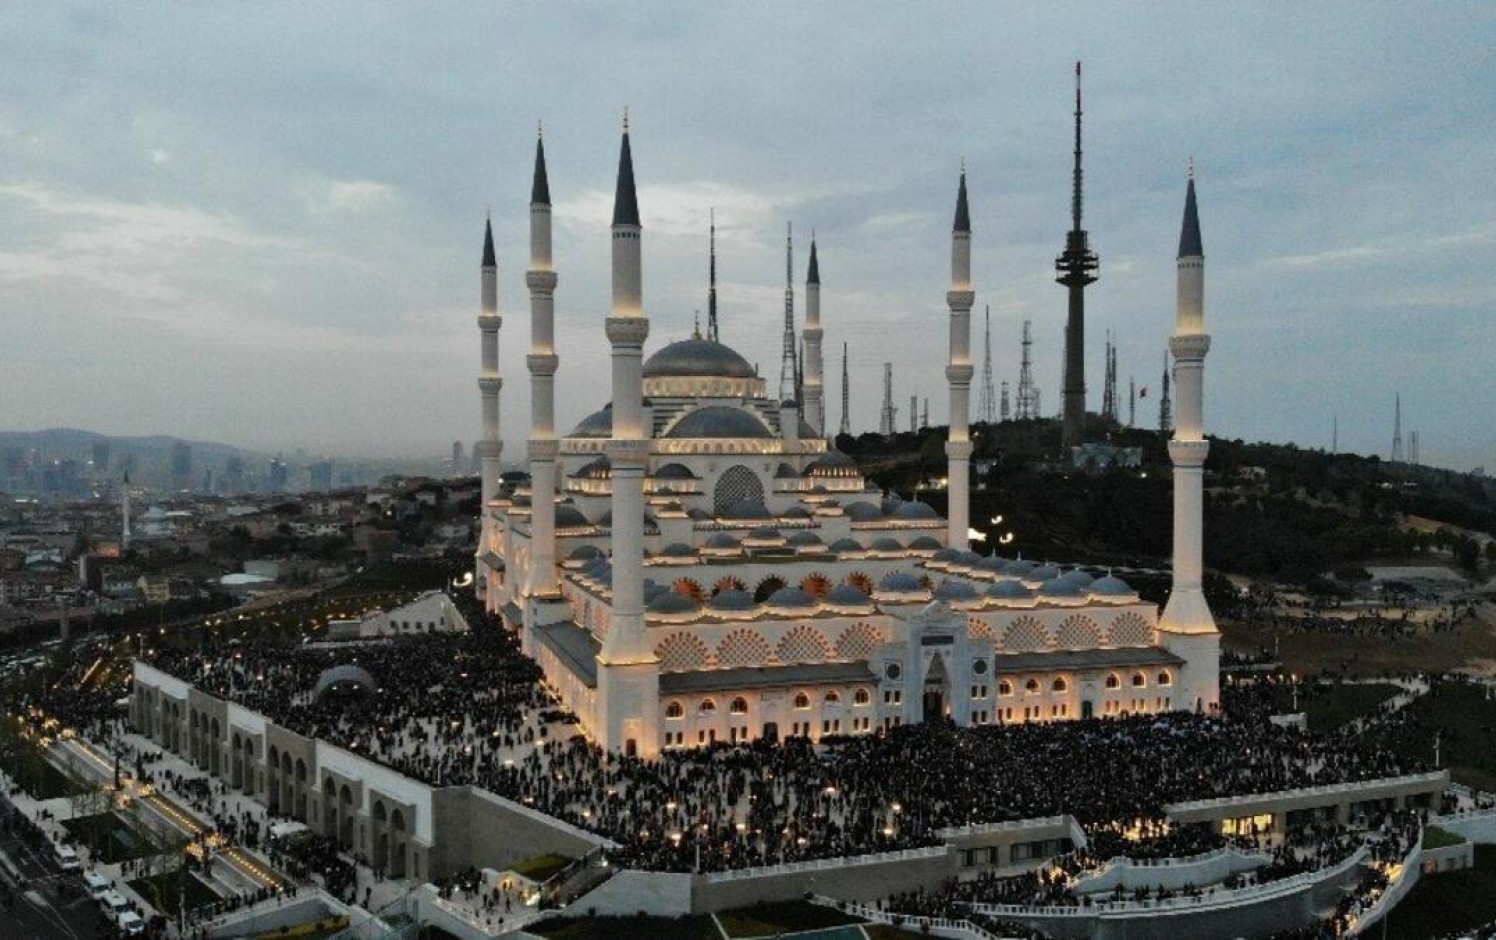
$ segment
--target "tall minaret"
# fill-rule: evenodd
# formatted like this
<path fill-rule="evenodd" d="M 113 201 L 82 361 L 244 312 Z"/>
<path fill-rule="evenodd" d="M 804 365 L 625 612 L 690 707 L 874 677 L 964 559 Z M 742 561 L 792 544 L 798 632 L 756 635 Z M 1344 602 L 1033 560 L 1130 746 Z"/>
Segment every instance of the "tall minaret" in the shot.
<path fill-rule="evenodd" d="M 1087 233 L 1082 227 L 1082 195 L 1083 187 L 1081 129 L 1082 125 L 1081 64 L 1076 62 L 1074 169 L 1072 181 L 1072 228 L 1067 235 L 1065 251 L 1056 259 L 1057 282 L 1068 288 L 1068 313 L 1065 334 L 1065 346 L 1062 424 L 1062 446 L 1067 448 L 1082 443 L 1086 397 L 1084 370 L 1084 288 L 1097 280 L 1098 257 L 1090 250 Z"/>
<path fill-rule="evenodd" d="M 122 522 L 121 543 L 122 551 L 128 551 L 132 537 L 130 509 L 130 481 L 128 471 L 123 476 L 122 491 Z"/>
<path fill-rule="evenodd" d="M 949 362 L 946 372 L 950 395 L 948 440 L 945 447 L 948 460 L 948 547 L 965 551 L 969 546 L 969 469 L 972 446 L 969 436 L 969 412 L 970 384 L 974 372 L 970 356 L 970 314 L 974 301 L 971 279 L 971 234 L 965 170 L 963 165 L 959 183 L 952 235 L 951 260 L 951 285 L 946 297 L 950 313 L 949 344 Z"/>
<path fill-rule="evenodd" d="M 820 323 L 820 279 L 816 240 L 812 232 L 809 264 L 806 285 L 806 311 L 805 326 L 802 332 L 804 347 L 804 383 L 805 417 L 817 436 L 825 436 L 823 386 L 822 341 L 823 333 Z"/>
<path fill-rule="evenodd" d="M 643 480 L 650 446 L 644 419 L 641 352 L 650 327 L 642 306 L 641 235 L 627 117 L 625 113 L 612 226 L 612 308 L 605 329 L 612 349 L 612 436 L 605 449 L 611 465 L 612 618 L 598 655 L 598 688 L 595 730 L 603 748 L 651 757 L 658 752 L 658 691 L 659 661 L 647 636 L 643 610 Z"/>
<path fill-rule="evenodd" d="M 1202 534 L 1203 526 L 1203 467 L 1209 446 L 1203 435 L 1203 364 L 1211 343 L 1203 322 L 1204 259 L 1200 233 L 1193 173 L 1191 166 L 1177 260 L 1176 328 L 1170 344 L 1174 359 L 1175 411 L 1174 433 L 1168 449 L 1174 466 L 1173 582 L 1171 594 L 1159 622 L 1160 644 L 1186 660 L 1176 691 L 1175 708 L 1211 711 L 1219 706 L 1219 645 L 1220 635 L 1203 592 Z"/>
<path fill-rule="evenodd" d="M 491 223 L 489 218 L 485 223 L 485 230 L 481 269 L 481 310 L 477 319 L 481 340 L 481 369 L 478 381 L 482 404 L 483 439 L 480 444 L 481 462 L 481 533 L 479 553 L 491 550 L 490 539 L 494 522 L 491 518 L 489 504 L 496 494 L 501 470 L 500 466 L 501 452 L 499 397 L 502 384 L 499 368 L 498 335 L 501 323 L 497 302 L 496 261 Z"/>
<path fill-rule="evenodd" d="M 559 594 L 555 563 L 556 547 L 555 524 L 556 461 L 559 448 L 554 426 L 554 377 L 560 362 L 554 348 L 554 291 L 558 281 L 552 262 L 551 205 L 542 136 L 538 133 L 530 209 L 530 267 L 525 276 L 531 303 L 531 349 L 526 361 L 531 377 L 531 433 L 528 445 L 531 479 L 531 546 L 526 591 L 531 596 L 551 598 Z"/>

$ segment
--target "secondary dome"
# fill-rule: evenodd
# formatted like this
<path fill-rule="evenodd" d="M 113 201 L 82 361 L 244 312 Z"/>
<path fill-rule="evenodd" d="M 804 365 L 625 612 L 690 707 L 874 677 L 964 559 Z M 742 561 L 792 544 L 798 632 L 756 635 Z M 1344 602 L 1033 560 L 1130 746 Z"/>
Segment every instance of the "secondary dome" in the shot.
<path fill-rule="evenodd" d="M 724 344 L 705 339 L 691 338 L 669 344 L 650 356 L 643 366 L 643 378 L 692 377 L 755 378 L 754 368 L 739 354 Z"/>
<path fill-rule="evenodd" d="M 664 436 L 668 438 L 733 438 L 766 439 L 774 437 L 773 433 L 756 417 L 744 409 L 728 406 L 712 405 L 694 409 L 675 424 Z"/>

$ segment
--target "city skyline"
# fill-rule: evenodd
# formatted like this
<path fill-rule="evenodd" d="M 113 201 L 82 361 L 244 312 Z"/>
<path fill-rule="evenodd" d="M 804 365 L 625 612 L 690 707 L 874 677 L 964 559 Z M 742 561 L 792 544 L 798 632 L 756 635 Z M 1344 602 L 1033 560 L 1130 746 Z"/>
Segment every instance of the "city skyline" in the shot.
<path fill-rule="evenodd" d="M 606 398 L 588 377 L 607 369 L 607 229 L 619 112 L 631 105 L 644 241 L 644 304 L 655 326 L 648 351 L 685 336 L 706 304 L 708 211 L 716 208 L 721 338 L 773 378 L 783 309 L 783 223 L 818 233 L 827 349 L 850 342 L 853 431 L 876 428 L 881 363 L 891 360 L 899 393 L 934 397 L 931 423 L 944 424 L 944 343 L 910 344 L 943 322 L 949 204 L 962 158 L 970 175 L 976 304 L 991 304 L 995 378 L 1016 380 L 1021 322 L 1034 321 L 1036 377 L 1049 413 L 1058 405 L 1065 298 L 1051 267 L 1068 225 L 1073 61 L 1086 61 L 1086 224 L 1105 276 L 1088 291 L 1087 408 L 1100 411 L 1104 331 L 1116 333 L 1119 374 L 1152 388 L 1171 322 L 1174 245 L 1186 160 L 1196 157 L 1216 345 L 1231 349 L 1210 376 L 1211 428 L 1223 435 L 1328 448 L 1337 418 L 1339 450 L 1388 455 L 1395 391 L 1403 394 L 1403 428 L 1420 432 L 1423 462 L 1468 469 L 1494 459 L 1496 438 L 1480 420 L 1496 382 L 1481 366 L 1496 331 L 1481 315 L 1496 295 L 1493 199 L 1478 184 L 1494 142 L 1489 10 L 1474 6 L 1418 11 L 1332 6 L 1259 19 L 1180 6 L 1092 14 L 1054 39 L 1052 10 L 950 6 L 940 22 L 892 8 L 852 19 L 842 9 L 772 6 L 745 17 L 685 7 L 547 12 L 270 7 L 252 21 L 225 10 L 35 9 L 0 73 L 20 93 L 0 103 L 0 260 L 0 341 L 10 353 L 0 386 L 0 428 L 83 427 L 113 435 L 164 433 L 263 449 L 380 456 L 430 453 L 480 437 L 473 338 L 483 217 L 491 205 L 498 253 L 504 456 L 521 455 L 529 419 L 526 207 L 536 121 L 544 121 L 556 224 L 558 429 L 563 433 Z M 797 316 L 802 316 L 808 239 L 796 245 Z"/>

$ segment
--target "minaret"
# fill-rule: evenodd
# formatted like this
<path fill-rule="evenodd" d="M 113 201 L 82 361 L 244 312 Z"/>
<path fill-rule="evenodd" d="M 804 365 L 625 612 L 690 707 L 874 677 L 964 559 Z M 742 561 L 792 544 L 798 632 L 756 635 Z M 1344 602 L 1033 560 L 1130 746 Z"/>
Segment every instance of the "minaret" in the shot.
<path fill-rule="evenodd" d="M 839 431 L 840 435 L 850 435 L 849 403 L 850 401 L 848 359 L 848 344 L 844 342 L 842 369 L 841 406 L 841 415 Z"/>
<path fill-rule="evenodd" d="M 948 439 L 945 448 L 948 459 L 948 547 L 959 550 L 969 549 L 969 470 L 972 445 L 969 436 L 969 411 L 970 385 L 974 371 L 970 357 L 970 314 L 974 301 L 971 279 L 971 232 L 965 170 L 963 166 L 960 178 L 952 234 L 951 259 L 951 285 L 946 297 L 950 313 L 949 342 L 949 362 L 946 372 L 950 394 Z"/>
<path fill-rule="evenodd" d="M 552 598 L 559 596 L 555 559 L 556 551 L 555 521 L 556 463 L 559 447 L 554 428 L 554 377 L 560 362 L 554 348 L 554 293 L 558 278 L 553 268 L 551 231 L 552 223 L 551 202 L 542 136 L 538 133 L 530 208 L 530 266 L 526 274 L 531 310 L 531 343 L 527 363 L 531 378 L 531 430 L 528 450 L 531 478 L 531 545 L 526 592 L 533 597 Z"/>
<path fill-rule="evenodd" d="M 478 549 L 480 553 L 491 549 L 492 530 L 495 521 L 491 516 L 489 504 L 496 494 L 501 470 L 501 451 L 499 399 L 502 381 L 499 369 L 498 335 L 501 323 L 497 302 L 496 261 L 491 223 L 491 219 L 486 219 L 481 269 L 481 310 L 476 322 L 480 330 L 481 354 L 481 369 L 478 381 L 482 405 L 483 438 L 481 442 L 481 536 Z M 517 571 L 513 576 L 518 580 L 523 575 Z"/>
<path fill-rule="evenodd" d="M 805 418 L 818 437 L 824 436 L 824 416 L 822 342 L 823 333 L 820 322 L 820 279 L 816 240 L 813 232 L 810 249 L 810 255 L 806 285 L 806 303 L 805 326 L 802 332 L 804 351 L 803 363 L 804 379 Z"/>
<path fill-rule="evenodd" d="M 1057 282 L 1067 287 L 1069 303 L 1065 335 L 1065 346 L 1062 425 L 1062 446 L 1066 448 L 1081 444 L 1084 428 L 1086 389 L 1084 373 L 1084 288 L 1097 280 L 1098 257 L 1089 247 L 1087 233 L 1082 227 L 1082 135 L 1081 64 L 1076 62 L 1076 91 L 1074 163 L 1072 185 L 1072 228 L 1067 235 L 1065 251 L 1056 259 Z"/>
<path fill-rule="evenodd" d="M 132 537 L 130 509 L 130 481 L 128 471 L 123 475 L 122 492 L 122 522 L 121 543 L 122 551 L 128 551 Z"/>
<path fill-rule="evenodd" d="M 1203 592 L 1202 536 L 1203 532 L 1203 466 L 1210 446 L 1203 436 L 1203 364 L 1211 343 L 1203 323 L 1203 256 L 1193 175 L 1191 167 L 1177 260 L 1176 328 L 1169 344 L 1174 357 L 1176 405 L 1174 433 L 1168 449 L 1174 466 L 1173 580 L 1171 594 L 1159 622 L 1160 644 L 1186 661 L 1176 691 L 1175 708 L 1209 712 L 1219 708 L 1219 647 L 1220 635 Z"/>
<path fill-rule="evenodd" d="M 710 211 L 709 234 L 709 275 L 707 339 L 713 342 L 719 342 L 717 298 L 717 262 L 715 248 L 715 225 L 714 208 Z"/>
<path fill-rule="evenodd" d="M 593 729 L 605 749 L 653 757 L 658 751 L 658 691 L 659 661 L 647 636 L 643 610 L 643 479 L 650 447 L 643 410 L 642 351 L 650 326 L 642 306 L 641 235 L 627 117 L 625 113 L 612 226 L 612 309 L 605 326 L 612 353 L 612 437 L 605 447 L 611 466 L 611 499 L 612 589 L 611 620 L 598 657 L 597 714 Z"/>

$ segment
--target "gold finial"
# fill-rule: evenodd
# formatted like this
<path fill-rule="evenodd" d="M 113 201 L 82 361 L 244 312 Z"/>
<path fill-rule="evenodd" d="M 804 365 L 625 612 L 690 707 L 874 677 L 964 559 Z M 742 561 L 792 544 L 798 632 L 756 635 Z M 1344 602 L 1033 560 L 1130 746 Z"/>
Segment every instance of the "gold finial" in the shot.
<path fill-rule="evenodd" d="M 1192 155 L 1188 159 L 1188 178 L 1193 181 L 1194 175 L 1194 160 Z"/>
<path fill-rule="evenodd" d="M 625 106 L 623 113 L 623 131 L 626 135 L 629 131 L 629 111 L 628 106 Z"/>

